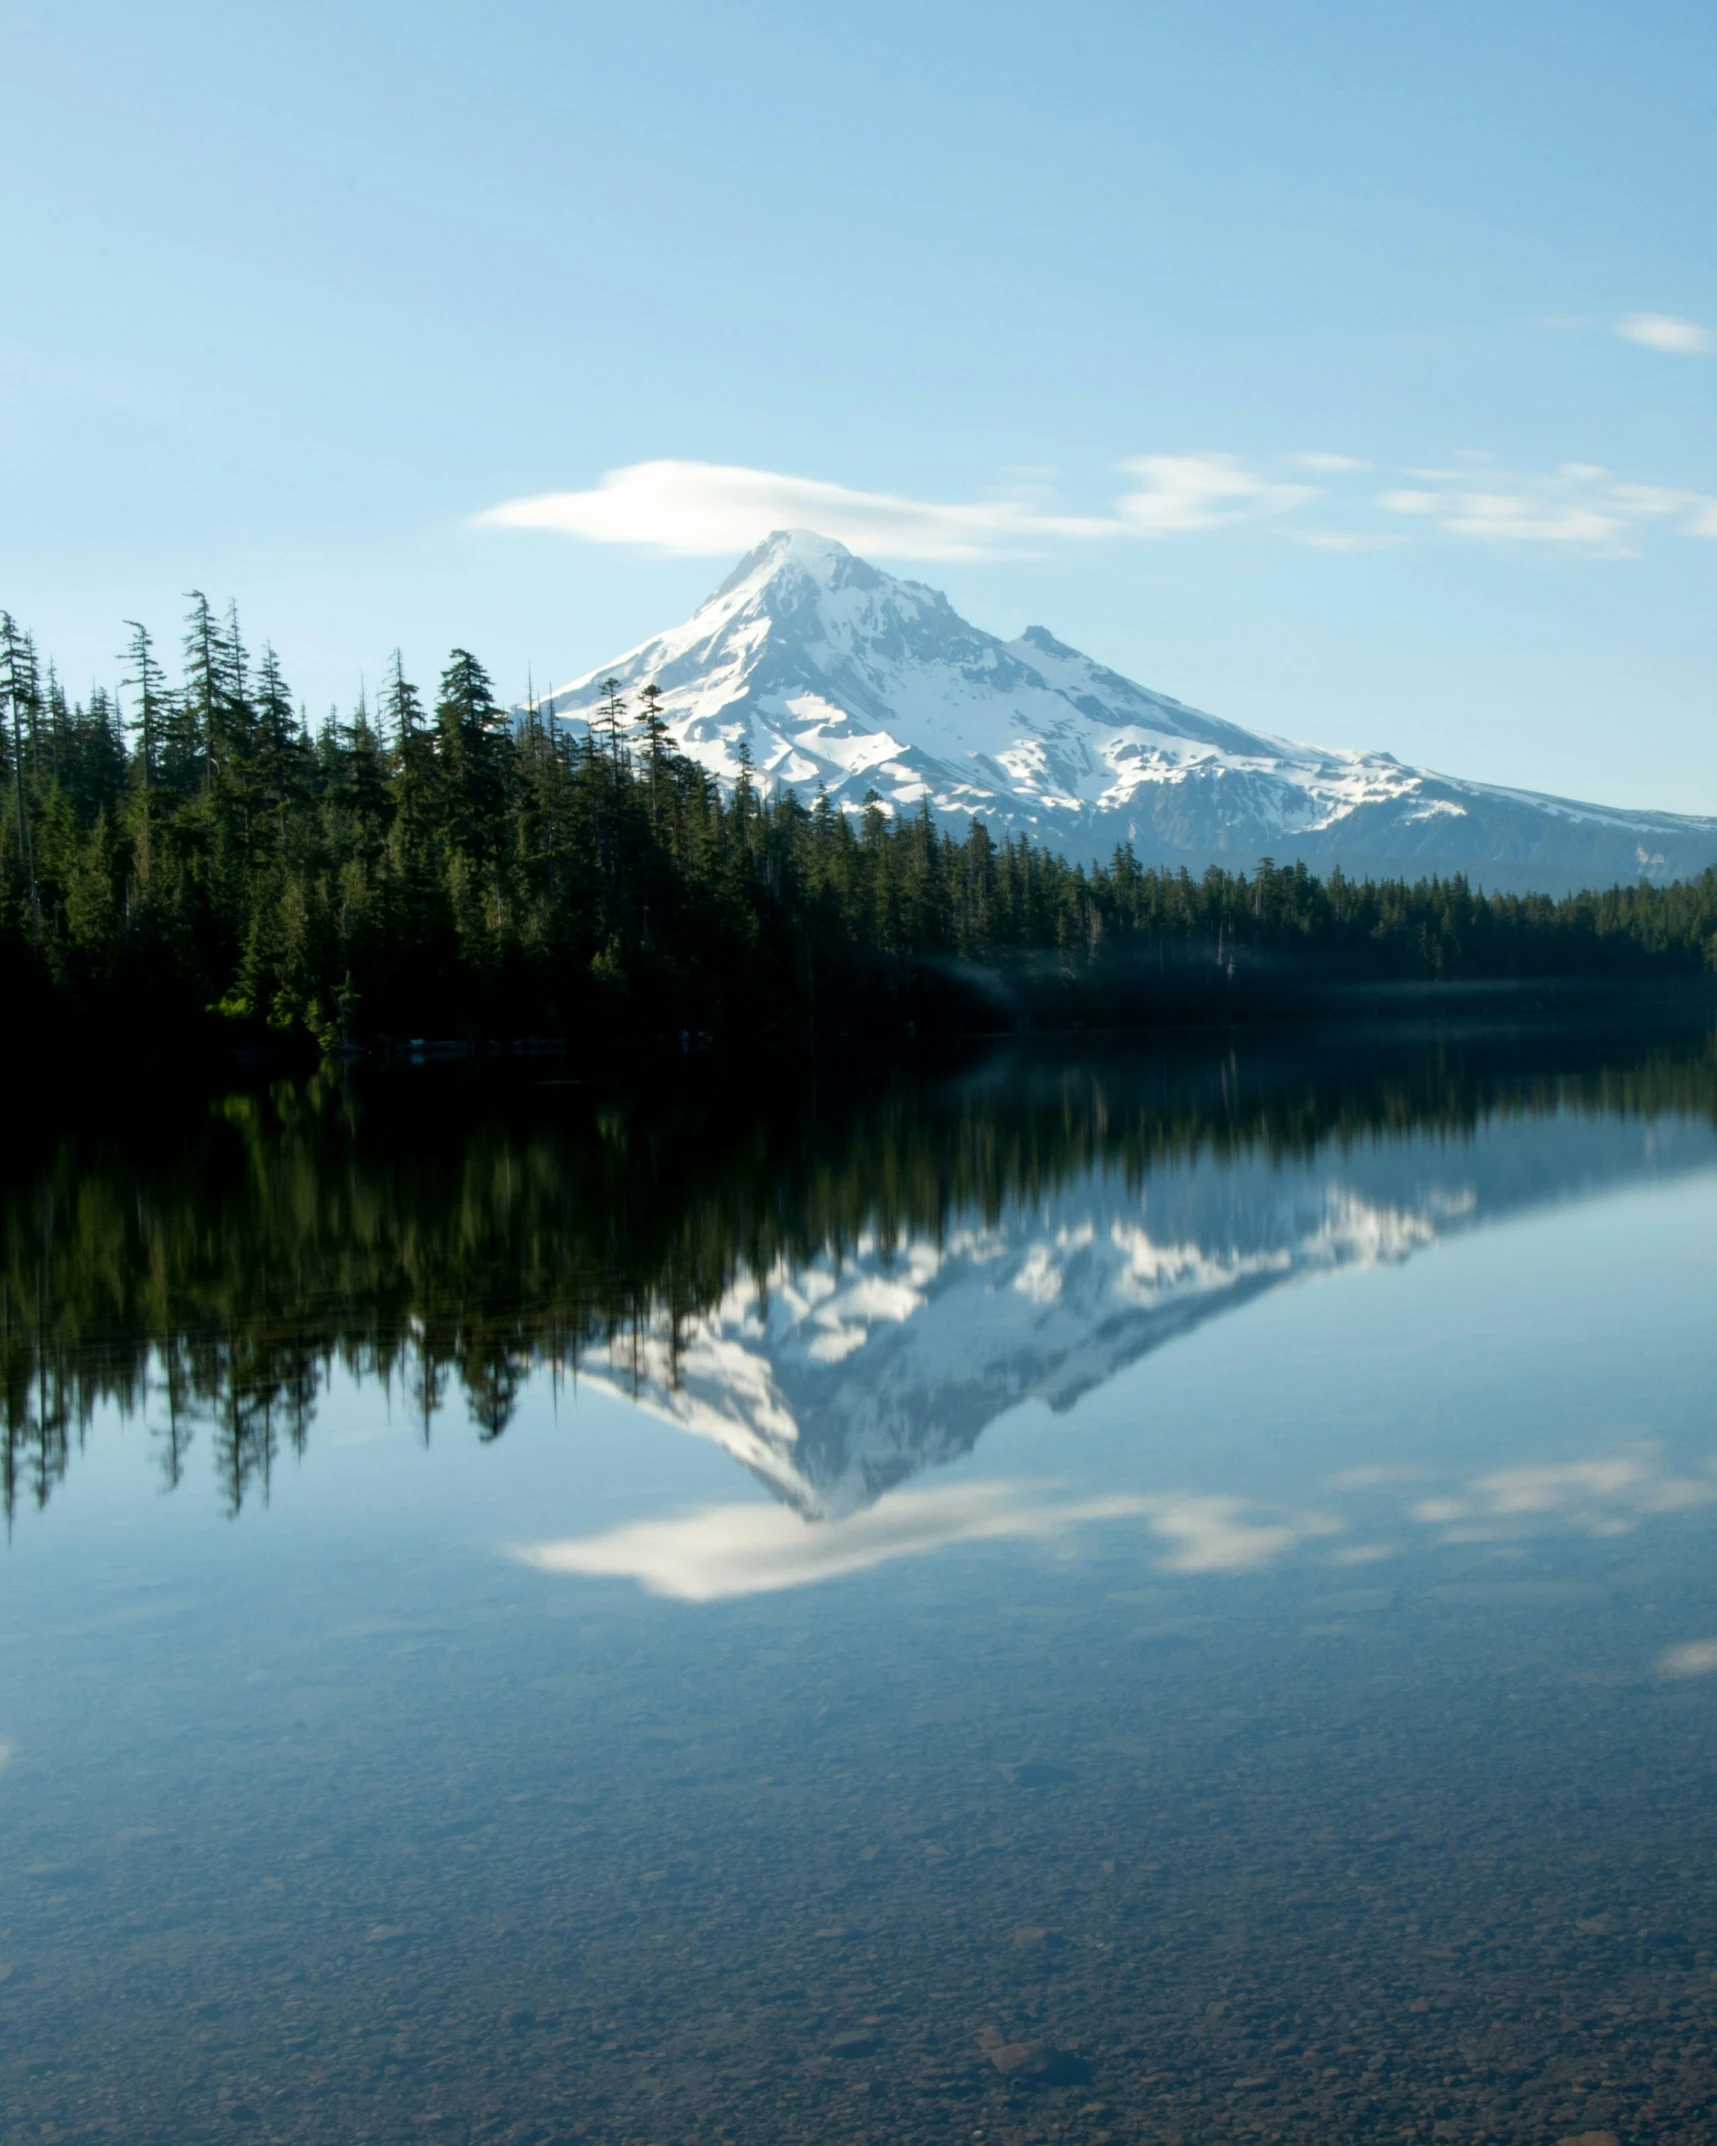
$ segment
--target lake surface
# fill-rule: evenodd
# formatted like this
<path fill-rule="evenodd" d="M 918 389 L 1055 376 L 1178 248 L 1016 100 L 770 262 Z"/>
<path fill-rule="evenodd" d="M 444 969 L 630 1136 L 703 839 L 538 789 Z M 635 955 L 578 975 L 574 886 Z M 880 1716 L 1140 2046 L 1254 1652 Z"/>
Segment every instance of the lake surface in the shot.
<path fill-rule="evenodd" d="M 13 1152 L 4 1184 L 6 1505 L 0 1692 L 0 2131 L 8 2140 L 761 2141 L 1690 2140 L 1717 2137 L 1717 1058 L 1705 1032 L 1394 1033 L 1358 1030 L 1176 1051 L 1015 1049 L 956 1068 L 872 1068 L 749 1094 L 697 1068 L 654 1085 L 455 1066 L 162 1100 Z"/>

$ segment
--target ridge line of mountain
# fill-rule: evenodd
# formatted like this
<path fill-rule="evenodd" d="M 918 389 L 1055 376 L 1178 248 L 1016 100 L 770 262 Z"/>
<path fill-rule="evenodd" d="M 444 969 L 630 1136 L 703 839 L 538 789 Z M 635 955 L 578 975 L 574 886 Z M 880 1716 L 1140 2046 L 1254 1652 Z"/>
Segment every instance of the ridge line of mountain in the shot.
<path fill-rule="evenodd" d="M 924 811 L 958 829 L 974 817 L 1092 863 L 1129 844 L 1142 864 L 1237 867 L 1259 857 L 1403 880 L 1459 872 L 1505 891 L 1568 892 L 1583 886 L 1692 877 L 1717 861 L 1717 818 L 1615 807 L 1408 766 L 1387 752 L 1316 747 L 1251 730 L 1139 685 L 1033 624 L 1011 643 L 969 624 L 935 588 L 884 573 L 831 538 L 779 530 L 743 558 L 691 617 L 547 694 L 538 707 L 557 721 L 588 724 L 610 676 L 631 699 L 652 684 L 675 747 L 730 789 L 747 756 L 758 780 L 857 814 L 873 796 L 890 816 Z"/>

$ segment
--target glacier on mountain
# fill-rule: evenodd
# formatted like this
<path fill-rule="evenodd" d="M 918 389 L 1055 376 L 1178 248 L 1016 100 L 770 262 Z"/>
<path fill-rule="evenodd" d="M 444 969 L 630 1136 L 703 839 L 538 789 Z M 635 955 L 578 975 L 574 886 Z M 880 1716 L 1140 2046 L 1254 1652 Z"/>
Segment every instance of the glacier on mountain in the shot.
<path fill-rule="evenodd" d="M 1381 753 L 1314 748 L 1245 729 L 1137 685 L 1033 626 L 1009 643 L 968 624 L 937 590 L 883 573 L 835 541 L 804 531 L 779 531 L 748 555 L 691 618 L 544 697 L 544 715 L 587 726 L 611 676 L 630 699 L 653 683 L 676 747 L 731 786 L 747 754 L 761 787 L 787 786 L 809 801 L 821 787 L 838 809 L 856 813 L 872 793 L 890 815 L 926 810 L 957 831 L 978 816 L 997 834 L 1028 835 L 1087 862 L 1129 843 L 1142 863 L 1247 866 L 1261 855 L 1378 876 L 1462 872 L 1488 886 L 1546 889 L 1687 876 L 1717 862 L 1717 820 L 1614 809 L 1440 776 Z"/>

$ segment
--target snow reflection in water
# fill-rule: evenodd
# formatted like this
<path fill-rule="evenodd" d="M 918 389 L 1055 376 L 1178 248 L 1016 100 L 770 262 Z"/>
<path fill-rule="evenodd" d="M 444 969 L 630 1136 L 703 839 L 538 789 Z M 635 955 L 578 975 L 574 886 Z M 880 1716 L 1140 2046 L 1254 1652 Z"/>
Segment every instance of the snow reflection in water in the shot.
<path fill-rule="evenodd" d="M 1291 1161 L 1201 1159 L 1152 1169 L 1140 1182 L 1095 1169 L 1043 1202 L 1021 1203 L 988 1220 L 957 1216 L 942 1236 L 864 1234 L 850 1247 L 740 1275 L 710 1310 L 686 1320 L 657 1316 L 582 1358 L 580 1378 L 722 1446 L 777 1497 L 811 1520 L 837 1525 L 913 1475 L 970 1453 L 990 1423 L 1029 1401 L 1062 1414 L 1150 1352 L 1287 1284 L 1404 1261 L 1456 1233 L 1554 1204 L 1706 1171 L 1717 1165 L 1717 1135 L 1707 1123 L 1553 1118 L 1482 1126 L 1460 1143 L 1418 1134 L 1356 1152 L 1335 1141 Z M 1620 1459 L 1580 1464 L 1569 1480 L 1495 1477 L 1431 1518 L 1474 1521 L 1599 1486 L 1590 1471 L 1618 1473 L 1617 1494 L 1670 1495 L 1647 1488 L 1648 1462 Z M 851 1569 L 834 1545 L 801 1552 L 805 1574 Z M 664 1585 L 660 1546 L 650 1552 L 651 1585 Z"/>

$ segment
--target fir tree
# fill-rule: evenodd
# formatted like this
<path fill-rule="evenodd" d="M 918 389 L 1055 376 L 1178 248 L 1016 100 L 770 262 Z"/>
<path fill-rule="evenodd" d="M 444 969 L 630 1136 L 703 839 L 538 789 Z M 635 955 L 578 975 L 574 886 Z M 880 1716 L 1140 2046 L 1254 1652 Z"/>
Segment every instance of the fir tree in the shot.
<path fill-rule="evenodd" d="M 34 741 L 39 703 L 39 677 L 33 640 L 18 629 L 11 614 L 0 610 L 0 693 L 4 694 L 10 721 L 11 762 L 19 867 L 26 883 L 32 946 L 39 955 L 41 948 L 41 907 L 35 868 L 33 840 L 25 800 L 26 737 Z"/>
<path fill-rule="evenodd" d="M 610 761 L 615 774 L 619 773 L 622 766 L 623 740 L 626 723 L 625 701 L 621 693 L 619 679 L 611 675 L 600 681 L 602 698 L 594 727 L 602 731 L 606 739 Z"/>

